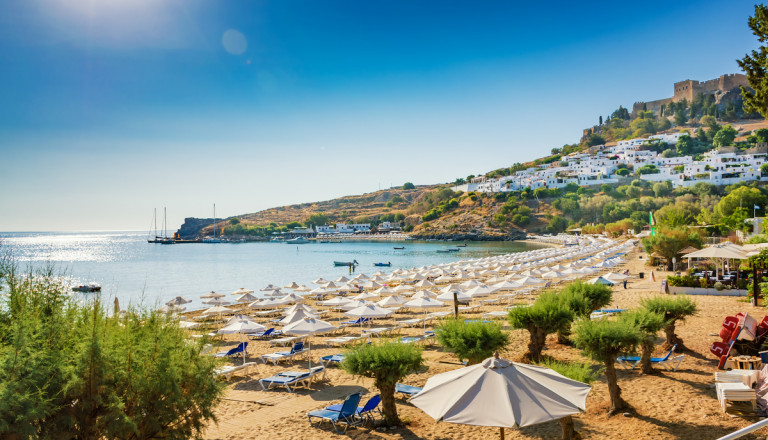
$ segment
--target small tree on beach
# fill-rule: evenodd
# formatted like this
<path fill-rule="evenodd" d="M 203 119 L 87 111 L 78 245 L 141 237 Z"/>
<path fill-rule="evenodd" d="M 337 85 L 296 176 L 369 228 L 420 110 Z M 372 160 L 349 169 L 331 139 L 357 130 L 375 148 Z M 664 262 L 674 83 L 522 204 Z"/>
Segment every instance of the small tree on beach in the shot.
<path fill-rule="evenodd" d="M 593 312 L 610 304 L 612 300 L 612 291 L 610 287 L 602 284 L 591 284 L 578 280 L 565 286 L 559 293 L 559 297 L 563 304 L 574 312 L 575 317 L 584 318 L 588 318 Z M 569 336 L 570 336 L 572 323 L 567 323 L 564 328 L 558 331 L 558 343 L 563 344 L 570 344 Z"/>
<path fill-rule="evenodd" d="M 345 359 L 342 363 L 342 369 L 351 374 L 374 378 L 375 386 L 379 389 L 382 402 L 382 411 L 386 425 L 391 426 L 396 426 L 400 424 L 394 397 L 396 383 L 410 373 L 422 367 L 423 363 L 421 348 L 413 344 L 391 343 L 358 345 L 346 355 Z"/>
<path fill-rule="evenodd" d="M 435 330 L 438 342 L 448 350 L 453 353 L 460 359 L 467 359 L 467 365 L 474 365 L 493 355 L 493 353 L 507 345 L 509 336 L 501 330 L 501 326 L 496 323 L 468 322 L 458 319 L 449 319 L 442 322 Z"/>
<path fill-rule="evenodd" d="M 610 413 L 614 414 L 630 406 L 621 398 L 621 390 L 618 385 L 615 367 L 616 358 L 623 352 L 629 352 L 642 342 L 644 335 L 637 327 L 631 325 L 625 321 L 616 321 L 604 319 L 596 321 L 588 320 L 582 320 L 575 327 L 575 344 L 584 351 L 586 355 L 596 360 L 603 362 L 608 386 L 611 403 Z"/>
<path fill-rule="evenodd" d="M 589 384 L 595 381 L 600 371 L 596 371 L 592 366 L 586 363 L 564 362 L 550 360 L 537 364 L 543 367 L 549 368 L 562 375 L 570 379 Z M 578 440 L 583 438 L 575 429 L 572 415 L 559 419 L 561 426 L 563 440 Z"/>
<path fill-rule="evenodd" d="M 652 367 L 651 359 L 655 344 L 656 337 L 659 331 L 665 327 L 666 321 L 662 315 L 644 308 L 630 311 L 621 315 L 620 319 L 627 322 L 630 325 L 637 327 L 644 335 L 641 345 L 641 371 L 645 374 L 653 374 L 657 371 Z"/>
<path fill-rule="evenodd" d="M 641 301 L 642 306 L 652 312 L 662 315 L 665 321 L 664 329 L 666 338 L 665 349 L 670 349 L 672 346 L 677 345 L 677 350 L 682 351 L 686 349 L 681 338 L 676 335 L 676 325 L 678 321 L 683 321 L 686 317 L 695 315 L 698 311 L 696 303 L 686 296 L 677 296 L 673 297 L 665 296 L 658 296 Z"/>
<path fill-rule="evenodd" d="M 573 321 L 574 315 L 572 311 L 565 306 L 555 292 L 544 292 L 531 307 L 517 307 L 510 310 L 508 316 L 511 326 L 516 329 L 526 329 L 530 335 L 528 351 L 523 358 L 531 362 L 537 362 L 541 360 L 541 352 L 545 346 L 546 336 L 556 332 Z"/>

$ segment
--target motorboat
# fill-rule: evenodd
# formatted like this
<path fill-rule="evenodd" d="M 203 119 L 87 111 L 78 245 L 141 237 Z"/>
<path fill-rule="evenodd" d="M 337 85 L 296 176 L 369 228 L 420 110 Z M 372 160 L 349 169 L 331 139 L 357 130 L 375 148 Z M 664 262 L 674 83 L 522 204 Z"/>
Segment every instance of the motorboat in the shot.
<path fill-rule="evenodd" d="M 391 267 L 391 262 L 383 263 L 384 262 L 380 262 L 372 264 L 377 267 Z"/>
<path fill-rule="evenodd" d="M 101 287 L 98 283 L 92 282 L 88 283 L 74 287 L 72 289 L 73 291 L 86 293 L 99 292 L 101 291 Z"/>
<path fill-rule="evenodd" d="M 304 238 L 300 237 L 297 237 L 292 239 L 286 240 L 287 245 L 288 244 L 305 244 L 310 242 L 310 241 Z"/>

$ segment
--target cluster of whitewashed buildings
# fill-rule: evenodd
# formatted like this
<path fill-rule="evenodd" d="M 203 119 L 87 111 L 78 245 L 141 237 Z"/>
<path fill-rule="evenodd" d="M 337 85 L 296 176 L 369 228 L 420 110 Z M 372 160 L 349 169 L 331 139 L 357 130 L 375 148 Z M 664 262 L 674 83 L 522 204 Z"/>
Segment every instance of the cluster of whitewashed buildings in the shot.
<path fill-rule="evenodd" d="M 338 223 L 334 225 L 322 225 L 315 228 L 316 234 L 366 234 L 371 233 L 372 227 L 370 223 L 358 224 L 350 224 Z M 400 231 L 401 228 L 399 222 L 391 222 L 385 221 L 376 226 L 377 232 L 381 232 Z"/>
<path fill-rule="evenodd" d="M 583 186 L 618 183 L 620 176 L 616 174 L 622 164 L 631 169 L 632 174 L 645 165 L 653 165 L 658 169 L 658 173 L 639 175 L 640 179 L 654 182 L 669 181 L 675 186 L 692 186 L 699 182 L 704 182 L 716 185 L 727 185 L 743 181 L 760 180 L 768 180 L 761 176 L 761 166 L 765 163 L 768 150 L 765 146 L 756 147 L 744 152 L 734 147 L 722 147 L 703 154 L 702 160 L 694 161 L 692 156 L 664 158 L 658 153 L 643 148 L 647 144 L 660 141 L 675 145 L 680 137 L 686 133 L 656 135 L 645 138 L 619 141 L 614 147 L 599 146 L 589 149 L 594 153 L 572 153 L 551 164 L 536 166 L 517 172 L 513 175 L 496 178 L 477 177 L 467 184 L 455 186 L 453 190 L 466 192 L 471 191 L 491 193 L 518 191 L 528 188 L 562 188 L 571 183 Z"/>

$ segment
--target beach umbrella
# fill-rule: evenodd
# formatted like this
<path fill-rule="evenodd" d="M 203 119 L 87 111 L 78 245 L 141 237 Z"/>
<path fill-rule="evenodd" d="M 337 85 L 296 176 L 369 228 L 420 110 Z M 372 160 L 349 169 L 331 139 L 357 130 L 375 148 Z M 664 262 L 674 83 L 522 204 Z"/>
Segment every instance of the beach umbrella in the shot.
<path fill-rule="evenodd" d="M 186 321 L 182 320 L 183 321 L 179 321 L 179 327 L 183 329 L 191 329 L 196 327 L 199 326 L 199 323 L 190 321 Z"/>
<path fill-rule="evenodd" d="M 354 308 L 345 312 L 345 315 L 356 318 L 378 318 L 388 316 L 394 312 L 392 310 L 381 307 L 375 304 L 368 304 L 358 307 Z M 362 335 L 363 322 L 360 322 L 361 328 L 361 333 Z"/>
<path fill-rule="evenodd" d="M 188 299 L 178 296 L 173 299 L 167 302 L 166 305 L 171 306 L 179 306 L 185 304 L 191 303 L 193 301 Z"/>
<path fill-rule="evenodd" d="M 590 284 L 595 284 L 612 285 L 615 283 L 601 276 L 589 280 L 589 281 L 586 282 Z"/>
<path fill-rule="evenodd" d="M 370 278 L 366 275 L 367 274 L 361 273 L 352 278 L 354 280 L 366 280 Z"/>
<path fill-rule="evenodd" d="M 344 305 L 352 301 L 353 300 L 339 296 L 338 296 L 331 299 L 319 302 L 320 305 L 327 307 L 338 308 L 338 306 Z"/>
<path fill-rule="evenodd" d="M 459 287 L 466 290 L 466 289 L 470 289 L 482 285 L 480 284 L 483 284 L 476 280 L 472 279 L 459 284 Z"/>
<path fill-rule="evenodd" d="M 420 308 L 424 310 L 424 314 L 426 317 L 427 309 L 432 308 L 436 308 L 443 307 L 446 305 L 436 299 L 425 297 L 419 297 L 417 298 L 414 294 L 414 298 L 407 302 L 403 304 L 403 307 L 414 308 Z M 424 321 L 424 328 L 426 324 Z"/>
<path fill-rule="evenodd" d="M 223 300 L 219 298 L 213 298 L 215 299 L 210 299 L 202 302 L 203 304 L 210 305 L 219 306 L 223 306 L 231 304 L 231 302 Z"/>
<path fill-rule="evenodd" d="M 465 292 L 465 294 L 472 298 L 485 297 L 491 295 L 494 291 L 493 289 L 485 285 L 479 285 Z"/>
<path fill-rule="evenodd" d="M 459 286 L 455 284 L 451 284 L 440 289 L 439 292 L 444 293 L 457 291 L 455 292 L 462 292 L 465 290 Z"/>
<path fill-rule="evenodd" d="M 415 290 L 415 288 L 409 285 L 405 284 L 401 284 L 392 289 L 393 292 L 398 293 L 402 293 L 409 292 Z"/>
<path fill-rule="evenodd" d="M 430 288 L 435 286 L 436 285 L 432 282 L 426 279 L 423 279 L 413 285 L 417 288 Z"/>
<path fill-rule="evenodd" d="M 210 293 L 203 295 L 199 298 L 204 299 L 212 299 L 225 297 L 226 295 L 220 293 L 214 292 L 216 291 L 211 291 Z"/>
<path fill-rule="evenodd" d="M 343 275 L 336 280 L 334 280 L 338 283 L 346 283 L 350 280 L 348 278 Z"/>
<path fill-rule="evenodd" d="M 516 281 L 518 283 L 522 285 L 537 285 L 546 283 L 546 281 L 541 279 L 529 276 L 520 279 Z"/>
<path fill-rule="evenodd" d="M 279 290 L 280 288 L 272 284 L 270 284 L 265 287 L 259 290 L 262 291 L 268 291 Z"/>
<path fill-rule="evenodd" d="M 437 278 L 436 278 L 434 282 L 438 284 L 445 283 L 449 283 L 455 280 L 454 279 L 452 276 L 448 275 L 442 275 Z"/>
<path fill-rule="evenodd" d="M 303 303 L 297 303 L 284 310 L 282 314 L 285 316 L 297 310 L 301 309 L 313 314 L 316 314 L 316 311 L 310 307 Z"/>
<path fill-rule="evenodd" d="M 294 282 L 291 282 L 291 283 L 283 287 L 286 289 L 290 289 L 295 290 L 301 287 L 298 283 Z"/>
<path fill-rule="evenodd" d="M 614 282 L 623 281 L 629 278 L 629 276 L 619 273 L 613 272 L 603 276 L 606 279 Z"/>
<path fill-rule="evenodd" d="M 247 319 L 238 319 L 229 323 L 224 327 L 218 330 L 217 334 L 233 334 L 237 333 L 241 335 L 241 343 L 244 343 L 243 335 L 247 333 L 253 333 L 266 330 L 266 327 L 251 320 Z M 245 350 L 243 350 L 243 363 L 245 363 Z"/>
<path fill-rule="evenodd" d="M 411 299 L 416 300 L 414 299 L 423 298 L 436 298 L 436 294 L 430 291 L 426 290 L 421 290 L 415 293 L 414 293 Z"/>
<path fill-rule="evenodd" d="M 468 301 L 472 298 L 465 293 L 459 290 L 451 291 L 444 292 L 439 295 L 434 299 L 446 302 L 450 302 L 454 301 L 454 294 L 455 292 L 457 301 Z"/>
<path fill-rule="evenodd" d="M 501 436 L 505 427 L 522 427 L 558 419 L 584 411 L 587 395 L 591 389 L 589 385 L 569 379 L 548 368 L 527 364 L 509 362 L 496 356 L 478 364 L 439 374 L 428 379 L 422 391 L 408 401 L 433 418 L 445 422 L 480 426 L 499 427 Z"/>
<path fill-rule="evenodd" d="M 301 296 L 295 294 L 295 293 L 291 293 L 281 298 L 281 302 L 282 301 L 286 304 L 303 302 L 305 299 Z"/>
<path fill-rule="evenodd" d="M 323 287 L 327 289 L 336 289 L 340 286 L 332 281 L 330 281 L 328 282 L 323 284 Z"/>
<path fill-rule="evenodd" d="M 336 329 L 336 327 L 329 323 L 313 317 L 307 317 L 295 321 L 283 327 L 282 331 L 284 334 L 288 334 L 300 336 L 310 336 L 315 334 L 326 333 Z"/>
<path fill-rule="evenodd" d="M 239 303 L 248 302 L 252 302 L 258 300 L 258 298 L 254 296 L 250 293 L 246 293 L 241 295 L 235 299 L 235 302 Z"/>
<path fill-rule="evenodd" d="M 379 297 L 380 296 L 376 294 L 371 292 L 363 292 L 351 298 L 353 300 L 367 300 L 367 299 Z"/>
<path fill-rule="evenodd" d="M 366 282 L 365 282 L 362 287 L 367 290 L 374 290 L 379 288 L 383 286 L 376 281 L 370 280 Z"/>
<path fill-rule="evenodd" d="M 345 304 L 340 305 L 339 308 L 346 310 L 350 310 L 367 305 L 372 304 L 372 302 L 364 300 L 351 300 Z"/>
<path fill-rule="evenodd" d="M 504 281 L 491 286 L 497 291 L 509 291 L 521 288 L 524 285 L 516 281 Z"/>
<path fill-rule="evenodd" d="M 402 297 L 395 295 L 391 295 L 393 296 L 388 296 L 377 302 L 376 304 L 382 307 L 399 306 L 408 301 Z"/>
<path fill-rule="evenodd" d="M 203 315 L 218 314 L 220 314 L 232 312 L 232 310 L 226 307 L 222 306 L 214 306 L 202 312 Z"/>
<path fill-rule="evenodd" d="M 158 309 L 159 312 L 169 314 L 173 313 L 178 313 L 182 312 L 186 309 L 185 308 L 180 306 L 174 305 L 166 305 Z"/>
<path fill-rule="evenodd" d="M 414 273 L 414 274 L 408 277 L 408 279 L 415 281 L 426 281 L 426 277 L 420 273 Z"/>
<path fill-rule="evenodd" d="M 263 295 L 266 297 L 279 297 L 284 296 L 280 289 L 276 289 L 274 290 L 270 290 L 266 291 L 265 290 Z"/>
<path fill-rule="evenodd" d="M 557 279 L 566 277 L 567 275 L 554 270 L 541 275 L 542 279 Z"/>
<path fill-rule="evenodd" d="M 321 277 L 313 281 L 314 284 L 323 284 L 328 283 L 328 281 Z"/>
<path fill-rule="evenodd" d="M 231 295 L 241 295 L 254 293 L 254 291 L 252 290 L 248 290 L 242 287 L 237 290 L 231 293 Z"/>
<path fill-rule="evenodd" d="M 273 308 L 279 306 L 285 305 L 287 304 L 278 298 L 267 298 L 262 300 L 250 303 L 248 307 L 253 308 Z"/>
<path fill-rule="evenodd" d="M 316 318 L 317 316 L 311 313 L 310 313 L 303 309 L 299 309 L 286 316 L 279 321 L 278 320 L 278 324 L 282 325 L 286 325 L 297 321 L 306 318 Z"/>
<path fill-rule="evenodd" d="M 394 294 L 396 292 L 395 291 L 387 286 L 383 286 L 373 292 L 375 294 L 378 296 L 382 296 Z"/>
<path fill-rule="evenodd" d="M 312 289 L 305 285 L 301 285 L 298 287 L 292 289 L 298 292 L 308 292 L 312 290 Z"/>

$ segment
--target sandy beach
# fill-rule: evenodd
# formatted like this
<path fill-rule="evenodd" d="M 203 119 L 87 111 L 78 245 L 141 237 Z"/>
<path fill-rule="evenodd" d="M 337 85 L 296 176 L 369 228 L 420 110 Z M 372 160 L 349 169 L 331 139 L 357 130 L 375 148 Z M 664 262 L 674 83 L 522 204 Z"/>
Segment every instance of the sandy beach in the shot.
<path fill-rule="evenodd" d="M 755 422 L 757 418 L 726 415 L 722 413 L 712 385 L 717 361 L 708 351 L 724 317 L 743 311 L 762 319 L 766 311 L 753 307 L 743 299 L 731 297 L 697 296 L 700 313 L 677 326 L 677 332 L 689 349 L 678 371 L 645 376 L 638 371 L 617 370 L 622 395 L 634 408 L 634 412 L 611 417 L 607 415 L 608 393 L 604 375 L 595 383 L 587 401 L 587 412 L 574 417 L 577 429 L 585 439 L 714 439 Z M 337 403 L 350 392 L 363 391 L 363 402 L 378 392 L 370 379 L 354 377 L 333 366 L 328 368 L 324 377 L 312 384 L 311 389 L 300 389 L 293 393 L 281 389 L 262 391 L 257 380 L 287 369 L 307 369 L 307 361 L 303 358 L 276 366 L 260 363 L 241 374 L 230 378 L 224 400 L 215 412 L 218 422 L 209 424 L 204 433 L 206 439 L 252 439 L 256 438 L 307 439 L 349 438 L 362 439 L 475 439 L 498 438 L 498 429 L 437 422 L 402 399 L 398 399 L 398 412 L 406 427 L 384 431 L 361 427 L 349 429 L 346 434 L 336 434 L 328 424 L 319 428 L 310 426 L 305 413 Z M 615 286 L 612 308 L 634 308 L 644 298 L 658 294 L 660 282 L 667 273 L 656 272 L 656 282 L 652 282 L 642 250 L 636 248 L 625 256 L 627 262 L 611 271 L 630 270 L 632 277 L 626 290 L 619 284 Z M 399 382 L 421 387 L 432 375 L 462 367 L 458 359 L 435 344 L 425 348 L 426 367 Z M 518 429 L 506 429 L 507 439 L 554 439 L 560 437 L 560 424 L 556 421 Z M 590 362 L 574 347 L 558 345 L 553 334 L 548 340 L 544 354 L 559 360 Z M 501 357 L 518 361 L 526 350 L 527 331 L 511 330 L 505 321 L 501 321 L 511 336 L 509 345 Z M 329 347 L 322 342 L 329 337 L 318 336 L 310 338 L 313 365 L 322 356 L 344 352 L 344 348 Z M 256 356 L 281 350 L 269 346 L 268 341 L 250 341 L 248 361 L 257 361 Z M 233 346 L 240 339 L 235 334 L 217 342 L 222 349 Z M 423 328 L 404 328 L 397 335 L 422 335 Z M 342 314 L 332 313 L 323 318 L 333 323 L 341 320 Z M 767 429 L 742 438 L 750 439 L 765 438 Z M 504 305 L 485 306 L 483 312 L 502 309 Z M 344 335 L 359 334 L 359 328 L 348 328 Z M 482 312 L 465 315 L 469 318 L 479 318 Z M 645 279 L 638 279 L 638 272 L 645 272 Z M 655 355 L 663 354 L 659 347 Z"/>

